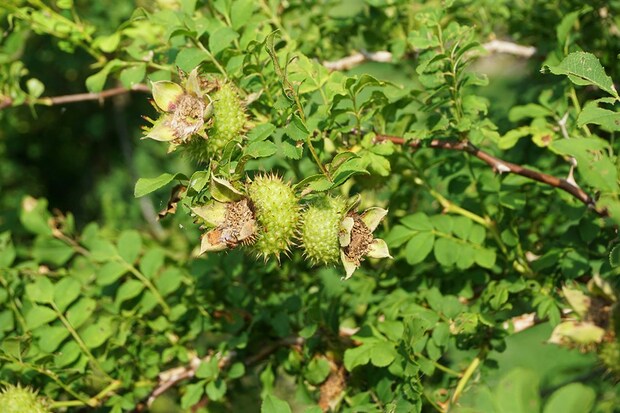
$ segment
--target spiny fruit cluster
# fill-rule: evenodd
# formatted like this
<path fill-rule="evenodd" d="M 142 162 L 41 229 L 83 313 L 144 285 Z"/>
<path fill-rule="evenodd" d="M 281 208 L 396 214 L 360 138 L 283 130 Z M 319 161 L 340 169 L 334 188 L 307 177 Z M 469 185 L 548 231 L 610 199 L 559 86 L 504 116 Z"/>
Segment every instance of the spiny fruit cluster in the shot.
<path fill-rule="evenodd" d="M 380 258 L 390 257 L 386 243 L 382 240 L 373 238 L 372 233 L 388 211 L 380 208 L 371 208 L 361 214 L 354 211 L 359 203 L 359 198 L 348 205 L 344 199 L 323 194 L 318 196 L 301 206 L 301 201 L 291 186 L 279 177 L 272 175 L 262 175 L 246 182 L 241 189 L 224 179 L 214 178 L 211 185 L 213 200 L 192 210 L 206 229 L 201 241 L 201 253 L 220 251 L 245 246 L 266 260 L 270 257 L 280 258 L 280 253 L 288 254 L 293 245 L 300 245 L 311 264 L 333 264 L 341 259 L 348 279 L 358 267 L 365 257 Z"/>
<path fill-rule="evenodd" d="M 388 211 L 380 208 L 371 208 L 361 214 L 355 212 L 360 200 L 350 203 L 341 198 L 323 194 L 303 202 L 291 186 L 275 175 L 262 175 L 246 181 L 233 183 L 213 176 L 210 187 L 211 201 L 191 209 L 206 230 L 201 239 L 201 253 L 227 250 L 241 246 L 250 249 L 259 257 L 280 259 L 281 254 L 289 254 L 293 246 L 300 246 L 310 264 L 333 264 L 342 261 L 348 279 L 365 257 L 382 258 L 390 256 L 384 240 L 376 239 L 371 235 Z M 206 80 L 195 69 L 179 84 L 168 81 L 152 82 L 154 106 L 161 114 L 157 120 L 147 119 L 154 125 L 147 129 L 144 137 L 169 143 L 169 152 L 181 147 L 193 158 L 200 161 L 218 160 L 229 142 L 240 142 L 247 125 L 245 107 L 236 88 L 232 84 Z"/>
<path fill-rule="evenodd" d="M 196 68 L 179 84 L 169 81 L 160 81 L 152 82 L 152 89 L 154 106 L 160 113 L 160 117 L 155 120 L 145 117 L 153 126 L 145 129 L 145 138 L 147 138 L 170 143 L 169 152 L 175 151 L 180 145 L 190 157 L 201 162 L 205 162 L 214 157 L 224 148 L 227 143 L 240 137 L 245 132 L 247 120 L 244 105 L 235 87 L 230 83 L 221 84 L 217 81 L 209 81 L 199 76 Z"/>
<path fill-rule="evenodd" d="M 9 385 L 0 392 L 0 411 L 3 413 L 50 413 L 51 411 L 48 407 L 45 399 L 38 396 L 37 392 L 28 387 Z"/>

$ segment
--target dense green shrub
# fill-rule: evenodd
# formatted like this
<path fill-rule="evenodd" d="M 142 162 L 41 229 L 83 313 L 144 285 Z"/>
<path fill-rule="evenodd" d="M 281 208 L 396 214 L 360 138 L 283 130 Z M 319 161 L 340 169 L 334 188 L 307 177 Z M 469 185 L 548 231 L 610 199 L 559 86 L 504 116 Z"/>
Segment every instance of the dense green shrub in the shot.
<path fill-rule="evenodd" d="M 3 30 L 0 63 L 0 388 L 25 393 L 43 409 L 79 411 L 448 412 L 612 412 L 620 399 L 617 289 L 620 260 L 617 236 L 620 210 L 615 133 L 620 130 L 617 59 L 620 3 L 613 1 L 584 6 L 576 1 L 355 1 L 315 2 L 162 0 L 118 5 L 114 2 L 20 0 L 0 3 Z"/>

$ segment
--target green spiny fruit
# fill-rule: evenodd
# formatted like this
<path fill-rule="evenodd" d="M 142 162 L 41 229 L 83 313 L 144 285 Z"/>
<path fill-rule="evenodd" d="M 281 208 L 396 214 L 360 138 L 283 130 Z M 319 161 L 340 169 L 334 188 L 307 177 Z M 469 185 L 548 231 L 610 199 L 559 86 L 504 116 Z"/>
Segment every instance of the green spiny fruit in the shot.
<path fill-rule="evenodd" d="M 211 95 L 213 102 L 213 117 L 214 121 L 213 126 L 209 131 L 208 146 L 212 154 L 221 151 L 227 143 L 236 138 L 244 131 L 246 122 L 246 116 L 243 103 L 234 87 L 231 83 L 225 83 L 221 88 Z"/>
<path fill-rule="evenodd" d="M 613 340 L 613 341 L 605 343 L 601 346 L 599 353 L 599 358 L 603 363 L 609 370 L 611 372 L 620 378 L 620 344 L 617 340 Z"/>
<path fill-rule="evenodd" d="M 3 413 L 50 413 L 49 409 L 46 405 L 45 400 L 37 395 L 37 392 L 28 387 L 9 385 L 0 392 L 0 410 Z"/>
<path fill-rule="evenodd" d="M 310 260 L 313 265 L 318 264 L 329 264 L 337 262 L 340 258 L 340 254 L 339 233 L 342 220 L 346 211 L 346 201 L 338 197 L 323 196 L 318 198 L 308 206 L 302 215 L 302 222 L 300 234 L 300 239 L 304 249 L 306 257 Z"/>
<path fill-rule="evenodd" d="M 253 248 L 266 259 L 272 255 L 279 259 L 279 253 L 288 251 L 294 234 L 295 234 L 300 217 L 300 209 L 296 195 L 290 185 L 283 182 L 278 176 L 257 176 L 248 186 L 247 191 L 254 207 L 258 227 L 256 241 Z"/>

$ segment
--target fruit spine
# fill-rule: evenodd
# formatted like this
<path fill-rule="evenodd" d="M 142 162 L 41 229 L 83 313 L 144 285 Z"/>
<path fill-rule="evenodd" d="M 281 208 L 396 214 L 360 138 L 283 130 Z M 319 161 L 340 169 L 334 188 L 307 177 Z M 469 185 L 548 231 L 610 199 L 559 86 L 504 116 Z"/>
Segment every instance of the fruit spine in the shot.
<path fill-rule="evenodd" d="M 227 143 L 239 137 L 245 129 L 246 119 L 245 108 L 234 86 L 230 83 L 225 83 L 215 92 L 211 96 L 213 103 L 213 125 L 209 132 L 208 148 L 212 154 L 222 150 Z"/>
<path fill-rule="evenodd" d="M 339 197 L 333 197 L 326 195 L 322 195 L 308 205 L 302 215 L 302 222 L 299 237 L 306 256 L 313 265 L 320 264 L 332 264 L 337 262 L 340 257 L 340 250 L 339 235 L 343 218 L 346 211 L 346 201 Z"/>
<path fill-rule="evenodd" d="M 44 398 L 38 396 L 37 392 L 28 387 L 15 386 L 9 384 L 0 393 L 0 411 L 3 413 L 51 413 Z"/>
<path fill-rule="evenodd" d="M 273 175 L 256 176 L 247 186 L 247 193 L 253 205 L 258 226 L 257 231 L 256 242 L 252 245 L 255 251 L 266 259 L 271 256 L 275 256 L 279 260 L 280 252 L 288 253 L 300 219 L 300 209 L 298 199 L 294 191 L 288 183 L 284 183 L 281 178 Z"/>

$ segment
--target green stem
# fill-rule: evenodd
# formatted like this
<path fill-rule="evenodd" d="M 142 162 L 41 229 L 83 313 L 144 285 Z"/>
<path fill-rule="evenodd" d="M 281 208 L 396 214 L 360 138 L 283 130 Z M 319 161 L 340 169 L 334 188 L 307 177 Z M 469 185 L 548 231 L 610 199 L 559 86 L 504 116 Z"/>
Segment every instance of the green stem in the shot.
<path fill-rule="evenodd" d="M 272 11 L 269 6 L 265 1 L 266 0 L 261 0 L 259 4 L 262 10 L 266 13 L 269 18 L 270 22 L 280 31 L 285 41 L 289 44 L 291 43 L 291 36 L 287 33 L 277 17 Z"/>
<path fill-rule="evenodd" d="M 89 404 L 89 400 L 76 392 L 66 385 L 55 373 L 50 370 L 28 363 L 22 361 L 18 359 L 11 357 L 6 357 L 0 356 L 0 360 L 2 359 L 9 362 L 15 363 L 19 365 L 23 368 L 29 369 L 37 372 L 48 377 L 53 381 L 66 392 L 76 399 L 78 399 L 83 405 L 87 405 L 93 407 Z"/>
<path fill-rule="evenodd" d="M 201 42 L 196 39 L 191 38 L 191 40 L 201 51 L 205 52 L 210 59 L 218 69 L 225 78 L 228 78 L 228 75 L 226 71 L 223 66 L 219 63 L 215 57 Z"/>
<path fill-rule="evenodd" d="M 99 362 L 90 351 L 75 329 L 73 327 L 69 321 L 63 314 L 53 301 L 49 303 L 52 307 L 56 313 L 62 323 L 72 336 L 82 351 L 82 352 L 98 370 L 100 370 L 110 381 L 114 381 L 113 380 L 102 367 Z"/>
<path fill-rule="evenodd" d="M 423 358 L 431 362 L 435 367 L 444 372 L 453 376 L 457 377 L 461 377 L 461 372 L 459 372 L 441 364 L 438 362 L 427 357 L 420 353 L 416 353 L 415 356 L 417 358 Z"/>
<path fill-rule="evenodd" d="M 126 261 L 120 261 L 125 264 L 128 271 L 129 271 L 141 282 L 148 288 L 155 297 L 158 302 L 167 316 L 170 312 L 170 308 L 155 286 L 153 284 L 148 278 L 132 265 L 125 262 Z"/>
<path fill-rule="evenodd" d="M 445 212 L 458 214 L 467 217 L 473 221 L 478 223 L 486 228 L 490 227 L 489 226 L 489 222 L 482 217 L 470 211 L 466 210 L 450 201 L 433 189 L 427 186 L 428 191 L 441 205 Z"/>
<path fill-rule="evenodd" d="M 446 410 L 444 409 L 440 406 L 424 391 L 422 392 L 427 401 L 429 402 L 434 409 L 441 413 L 445 413 Z"/>
<path fill-rule="evenodd" d="M 465 387 L 479 366 L 487 351 L 483 348 L 480 352 L 479 355 L 474 358 L 467 368 L 463 374 L 456 387 L 451 400 L 451 404 L 456 404 L 462 393 Z"/>
<path fill-rule="evenodd" d="M 487 229 L 502 252 L 506 257 L 509 253 L 509 249 L 503 241 L 495 222 L 488 217 L 482 217 L 455 204 L 450 201 L 433 189 L 425 185 L 429 192 L 440 204 L 446 213 L 453 213 L 461 215 L 470 219 L 473 221 L 478 223 Z M 527 276 L 533 276 L 534 274 L 525 258 L 522 250 L 518 247 L 517 252 L 519 257 L 518 261 L 522 269 L 516 269 L 523 273 Z"/>
<path fill-rule="evenodd" d="M 582 112 L 581 111 L 581 106 L 577 96 L 575 88 L 572 85 L 570 88 L 570 93 L 569 93 L 571 101 L 577 112 L 578 113 Z M 591 132 L 586 124 L 585 123 L 582 127 L 582 128 L 587 136 L 591 136 Z"/>
<path fill-rule="evenodd" d="M 77 400 L 55 401 L 51 403 L 50 407 L 53 409 L 60 409 L 68 407 L 73 407 L 84 406 L 95 407 L 100 405 L 102 400 L 108 396 L 108 395 L 116 390 L 121 387 L 122 383 L 121 381 L 115 380 L 98 394 L 88 400 Z"/>
<path fill-rule="evenodd" d="M 3 277 L 0 277 L 0 282 L 5 290 L 7 291 L 8 297 L 8 306 L 13 312 L 24 333 L 28 331 L 27 323 L 18 308 L 9 285 Z"/>
<path fill-rule="evenodd" d="M 325 167 L 320 160 L 316 151 L 312 143 L 311 138 L 309 135 L 306 140 L 306 143 L 310 151 L 315 162 L 318 166 L 321 171 L 322 174 L 332 183 L 332 179 L 329 173 Z"/>

